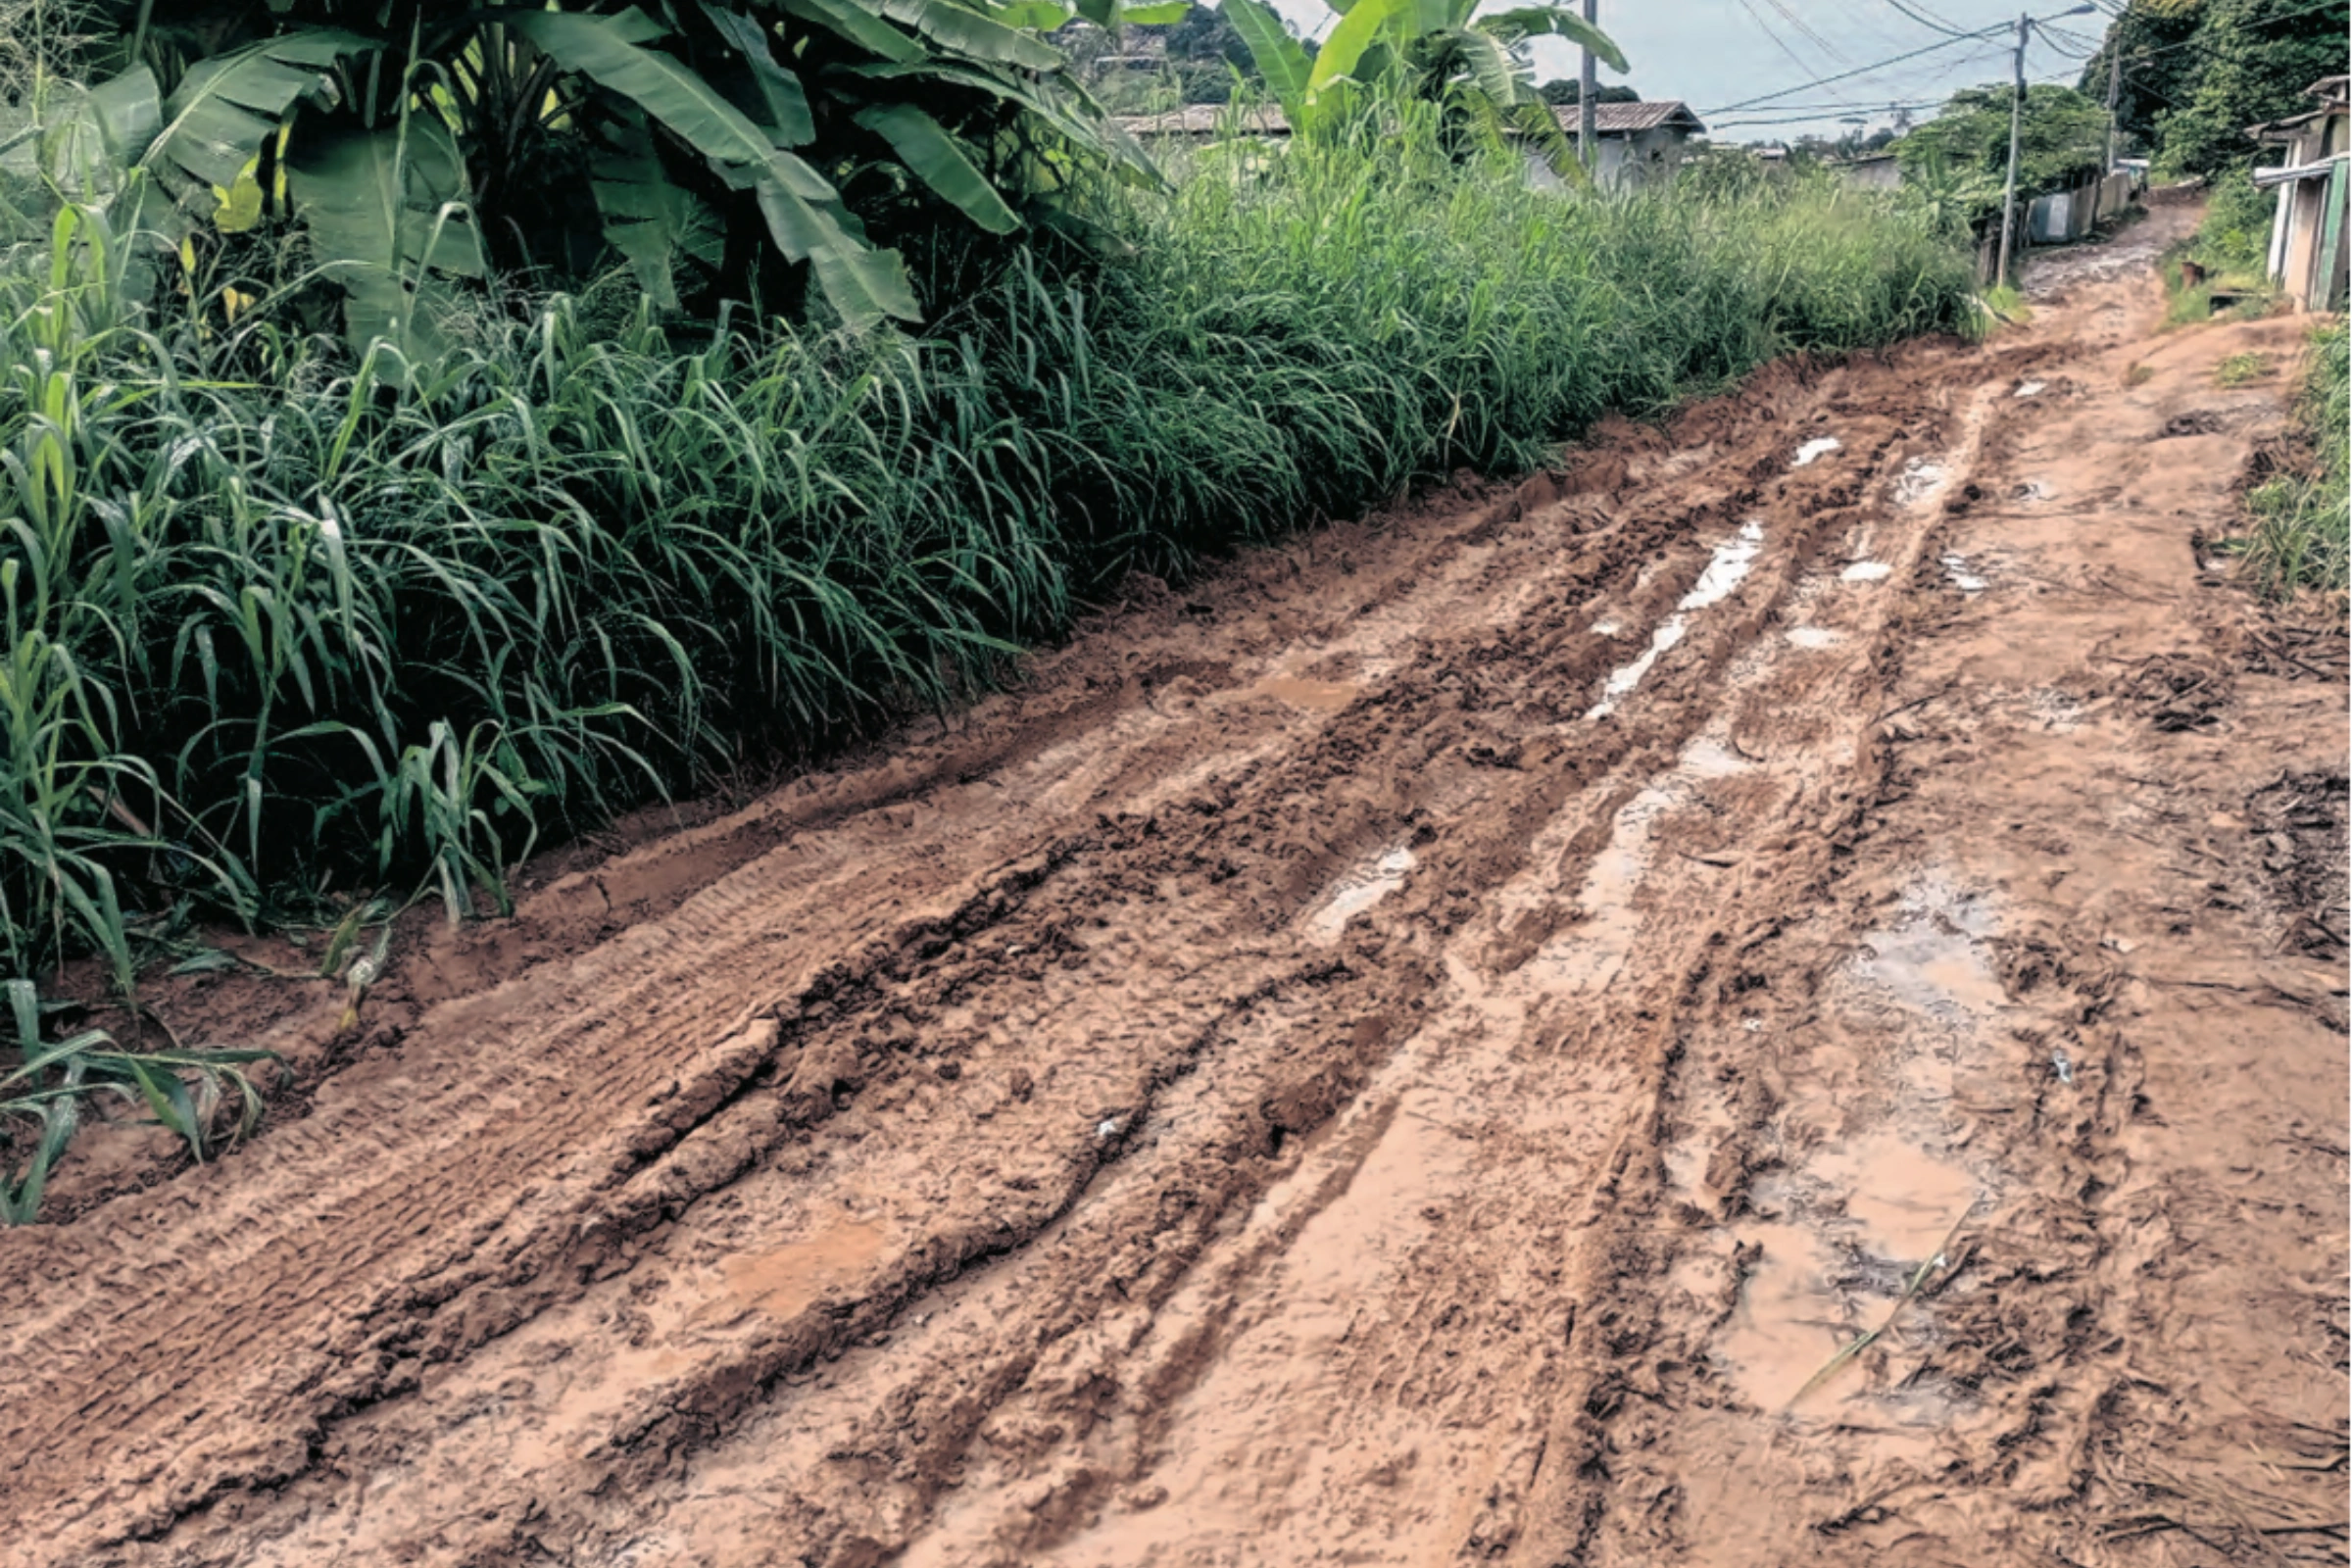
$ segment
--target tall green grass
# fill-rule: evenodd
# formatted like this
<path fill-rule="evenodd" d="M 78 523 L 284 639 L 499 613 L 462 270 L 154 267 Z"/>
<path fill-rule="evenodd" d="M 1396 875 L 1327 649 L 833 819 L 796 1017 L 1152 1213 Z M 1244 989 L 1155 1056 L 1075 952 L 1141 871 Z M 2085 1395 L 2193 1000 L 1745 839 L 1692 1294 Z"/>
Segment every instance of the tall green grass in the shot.
<path fill-rule="evenodd" d="M 2309 448 L 2309 464 L 2272 477 L 2247 497 L 2255 524 L 2245 542 L 2245 572 L 2258 589 L 2283 596 L 2302 586 L 2343 592 L 2352 573 L 2352 456 L 2347 449 L 2348 432 L 2352 432 L 2352 343 L 2348 343 L 2346 319 L 2340 318 L 2312 333 L 2296 406 L 2296 423 Z"/>
<path fill-rule="evenodd" d="M 1970 324 L 1966 256 L 1878 198 L 1830 186 L 1608 200 L 1530 191 L 1512 165 L 1457 161 L 1435 124 L 1409 111 L 1384 134 L 1333 146 L 1212 148 L 1162 194 L 1096 193 L 1094 253 L 1033 251 L 916 338 L 823 336 L 731 316 L 682 338 L 647 314 L 565 297 L 476 315 L 445 361 L 405 368 L 292 331 L 265 306 L 227 319 L 214 278 L 163 316 L 122 292 L 125 242 L 77 209 L 0 270 L 11 371 L 0 393 L 0 958 L 19 976 L 95 949 L 127 987 L 142 938 L 197 913 L 257 920 L 325 888 L 429 889 L 456 915 L 504 901 L 503 873 L 546 837 L 695 783 L 751 753 L 802 753 L 1000 679 L 1019 648 L 1060 631 L 1081 599 L 1137 565 L 1163 571 L 1324 514 L 1349 514 L 1452 467 L 1519 470 L 1609 410 L 1651 414 L 1791 350 L 1838 352 Z"/>

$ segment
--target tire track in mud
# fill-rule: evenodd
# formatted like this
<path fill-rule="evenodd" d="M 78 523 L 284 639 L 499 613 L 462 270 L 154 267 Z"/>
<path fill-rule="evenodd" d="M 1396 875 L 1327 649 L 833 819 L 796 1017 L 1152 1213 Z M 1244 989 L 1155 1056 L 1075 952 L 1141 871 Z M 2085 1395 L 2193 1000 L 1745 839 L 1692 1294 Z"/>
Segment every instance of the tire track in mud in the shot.
<path fill-rule="evenodd" d="M 2211 658 L 2243 638 L 2253 607 L 2181 580 L 2181 540 L 2229 512 L 2238 461 L 2148 447 L 2217 402 L 2210 366 L 2291 330 L 2278 322 L 2156 347 L 2124 327 L 2147 309 L 2134 290 L 2107 289 L 2081 303 L 2089 323 L 1999 405 L 1975 461 L 1952 463 L 1952 521 L 1926 575 L 1941 589 L 1887 680 L 1885 770 L 1811 906 L 1755 932 L 1721 969 L 1695 975 L 1667 1075 L 1650 1206 L 1676 1218 L 1625 1272 L 1648 1283 L 1625 1293 L 1643 1384 L 1591 1424 L 1591 1475 L 1546 1505 L 1582 1529 L 1528 1560 L 1757 1568 L 1790 1561 L 1944 1563 L 2341 1560 L 2341 1166 L 2311 1172 L 2270 1150 L 2340 1151 L 2341 1123 L 2286 1114 L 2343 1082 L 2340 977 L 2278 969 L 2278 937 L 2226 809 L 2287 759 L 2341 753 L 2341 690 L 2230 714 L 2250 740 L 2184 748 L 2108 667 Z M 1883 1337 L 1827 1378 L 1838 1348 L 1884 1324 Z M 2150 791 L 2180 804 L 2162 816 L 2132 797 Z M 2185 830 L 2208 811 L 2219 837 Z"/>
<path fill-rule="evenodd" d="M 1242 766 L 1240 781 L 1141 818 L 1139 842 L 1169 826 L 1218 852 L 1065 838 L 1032 870 L 989 871 L 1034 842 L 1028 820 L 987 834 L 935 829 L 923 854 L 901 842 L 881 882 L 851 855 L 789 844 L 568 964 L 545 967 L 505 988 L 444 1004 L 413 1031 L 399 1059 L 330 1081 L 306 1116 L 228 1162 L 176 1183 L 165 1202 L 126 1200 L 121 1221 L 38 1237 L 29 1262 L 45 1288 L 19 1343 L 46 1348 L 10 1369 L 34 1461 L 11 1479 L 12 1494 L 65 1496 L 57 1546 L 72 1552 L 113 1535 L 153 1533 L 199 1499 L 301 1474 L 322 1444 L 320 1424 L 409 1393 L 424 1369 L 453 1359 L 639 1258 L 637 1237 L 712 1177 L 827 1116 L 865 1074 L 867 1053 L 838 1040 L 842 997 L 934 979 L 933 1003 L 989 980 L 1029 982 L 971 944 L 1060 871 L 1066 883 L 1092 855 L 1108 859 L 1084 894 L 1053 893 L 1079 907 L 1152 902 L 1150 881 L 1207 872 L 1199 939 L 1212 947 L 1267 921 L 1266 902 L 1290 903 L 1351 851 L 1374 810 L 1395 815 L 1391 786 L 1350 787 L 1360 748 L 1327 744 L 1288 762 Z M 1547 564 L 1544 579 L 1578 598 L 1703 518 L 1688 513 L 1642 511 Z M 672 1191 L 628 1178 L 701 1119 L 764 1080 L 779 1089 L 773 1130 L 743 1134 L 722 1159 L 671 1159 Z M 1408 722 L 1460 705 L 1443 686 L 1402 682 L 1376 705 L 1388 731 L 1405 730 L 1407 755 L 1382 758 L 1381 778 L 1414 778 L 1454 736 L 1445 725 L 1414 749 Z M 1040 796 L 1066 810 L 1093 794 L 1088 776 L 1133 760 L 1114 745 L 1079 756 Z M 1262 716 L 1247 728 L 1220 714 L 1213 728 L 1292 740 L 1326 716 L 1243 697 Z M 1545 649 L 1575 684 L 1599 648 L 1554 628 Z M 1053 1211 L 1034 1202 L 993 1230 L 997 1247 L 1014 1246 Z M 159 1434 L 211 1424 L 254 1427 L 221 1444 L 182 1445 Z M 120 1325 L 103 1343 L 58 1335 L 63 1325 L 100 1320 Z M 222 1277 L 206 1288 L 160 1264 L 190 1258 Z M 232 1352 L 266 1324 L 275 1349 L 243 1363 Z M 922 829 L 891 804 L 877 808 L 885 834 Z M 763 1032 L 754 1017 L 784 1004 L 793 1027 Z M 1271 811 L 1237 809 L 1242 787 L 1278 804 Z M 1424 608 L 1391 619 L 1408 637 L 1433 615 Z M 1252 857 L 1256 877 L 1226 873 L 1229 855 Z M 1446 543 L 1465 553 L 1494 518 Z M 964 1261 L 944 1245 L 934 1272 Z M 234 1181 L 262 1202 L 217 1192 Z M 74 1432 L 104 1439 L 76 1452 Z M 1180 831 L 1188 812 L 1211 827 Z"/>
<path fill-rule="evenodd" d="M 3 1482 L 13 1514 L 44 1522 L 0 1548 L 3 1562 L 1235 1563 L 1368 1552 L 1371 1561 L 1609 1559 L 1643 1506 L 1611 1470 L 1711 1351 L 1671 1314 L 1680 1292 L 1727 1299 L 1672 1238 L 1738 1219 L 1753 1143 L 1690 1130 L 1767 1124 L 1788 1094 L 1726 1054 L 1709 1030 L 1777 1019 L 1791 973 L 1762 957 L 1803 921 L 1891 784 L 1880 736 L 1903 640 L 1948 592 L 1944 508 L 2044 346 L 1983 354 L 1926 345 L 1821 373 L 1782 368 L 1661 431 L 1617 430 L 1561 473 L 1258 558 L 1048 659 L 1031 690 L 985 702 L 962 730 L 559 882 L 524 905 L 521 939 L 439 945 L 416 970 L 398 1047 L 328 1079 L 304 1115 L 219 1165 L 0 1250 L 0 1267 L 37 1306 L 0 1346 L 21 1467 Z M 1671 1477 L 1647 1491 L 1664 1518 L 1684 1505 Z"/>

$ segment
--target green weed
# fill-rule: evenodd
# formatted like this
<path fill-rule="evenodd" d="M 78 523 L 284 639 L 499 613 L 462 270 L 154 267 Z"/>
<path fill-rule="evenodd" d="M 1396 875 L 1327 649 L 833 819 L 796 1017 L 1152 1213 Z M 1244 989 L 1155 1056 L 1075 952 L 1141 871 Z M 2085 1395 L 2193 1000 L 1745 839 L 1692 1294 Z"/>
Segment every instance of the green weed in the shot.
<path fill-rule="evenodd" d="M 1973 325 L 1967 257 L 1928 220 L 1834 182 L 1618 198 L 1530 190 L 1515 160 L 1464 156 L 1427 106 L 1400 105 L 1383 132 L 1316 146 L 1209 148 L 1166 190 L 1074 189 L 1067 221 L 1091 246 L 1042 240 L 927 330 L 821 335 L 736 313 L 679 328 L 639 298 L 493 299 L 451 329 L 447 354 L 416 365 L 300 330 L 266 279 L 205 274 L 167 312 L 122 288 L 134 252 L 92 214 L 68 207 L 44 240 L 0 264 L 0 312 L 14 368 L 0 383 L 0 958 L 20 977 L 94 950 L 126 989 L 142 948 L 192 915 L 266 922 L 278 888 L 336 885 L 437 897 L 453 919 L 505 905 L 507 872 L 538 844 L 761 755 L 796 757 L 1003 680 L 1019 654 L 1132 568 L 1179 573 L 1200 557 L 1362 508 L 1456 468 L 1522 471 L 1611 410 L 1650 416 L 1788 352 L 1836 353 Z M 231 288 L 258 300 L 231 318 L 210 306 Z"/>
<path fill-rule="evenodd" d="M 0 1078 L 0 1223 L 26 1224 L 36 1217 L 49 1177 L 94 1099 L 114 1097 L 185 1143 L 199 1162 L 214 1145 L 223 1103 L 233 1100 L 237 1111 L 228 1136 L 233 1140 L 249 1134 L 259 1121 L 263 1098 L 246 1069 L 277 1058 L 260 1050 L 188 1050 L 175 1044 L 163 1051 L 124 1051 L 103 1030 L 84 1030 L 54 1039 L 45 1038 L 44 1017 L 62 1004 L 42 1005 L 30 981 L 7 980 L 10 1067 Z"/>
<path fill-rule="evenodd" d="M 2348 513 L 2348 428 L 2352 428 L 2352 400 L 2348 398 L 2347 322 L 2342 318 L 2314 331 L 2306 356 L 2296 405 L 2296 423 L 2306 450 L 2301 464 L 2273 477 L 2250 493 L 2247 506 L 2255 524 L 2244 541 L 2244 574 L 2261 592 L 2283 596 L 2302 586 L 2342 592 L 2347 586 L 2348 540 L 2352 540 L 2352 513 Z"/>
<path fill-rule="evenodd" d="M 2273 368 L 2267 356 L 2248 352 L 2226 357 L 2216 368 L 2214 379 L 2223 388 L 2237 388 L 2270 374 Z"/>

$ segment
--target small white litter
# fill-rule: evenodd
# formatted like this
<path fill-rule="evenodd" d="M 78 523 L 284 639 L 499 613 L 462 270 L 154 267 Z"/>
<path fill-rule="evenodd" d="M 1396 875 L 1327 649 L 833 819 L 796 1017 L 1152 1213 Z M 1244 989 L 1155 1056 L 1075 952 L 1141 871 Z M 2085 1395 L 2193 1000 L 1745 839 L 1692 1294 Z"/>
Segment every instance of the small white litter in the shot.
<path fill-rule="evenodd" d="M 1892 566 L 1885 563 L 1864 561 L 1852 564 L 1845 567 L 1840 574 L 1841 580 L 1848 582 L 1874 582 L 1884 580 L 1891 575 Z"/>
<path fill-rule="evenodd" d="M 1840 450 L 1842 444 L 1838 438 L 1824 436 L 1804 443 L 1797 451 L 1791 465 L 1792 468 L 1805 466 L 1827 454 Z"/>
<path fill-rule="evenodd" d="M 2021 383 L 2016 390 L 2015 396 L 2023 400 L 2038 396 L 2045 388 L 2045 382 L 2035 380 Z"/>

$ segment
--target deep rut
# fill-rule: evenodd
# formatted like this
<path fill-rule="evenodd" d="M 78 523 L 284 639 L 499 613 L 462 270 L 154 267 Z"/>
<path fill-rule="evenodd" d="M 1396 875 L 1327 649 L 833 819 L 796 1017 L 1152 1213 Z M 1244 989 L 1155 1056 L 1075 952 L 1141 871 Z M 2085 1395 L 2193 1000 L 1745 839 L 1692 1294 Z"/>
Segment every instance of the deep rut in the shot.
<path fill-rule="evenodd" d="M 1962 1139 L 1899 1051 L 1861 1117 L 1839 1060 L 1867 1061 L 1915 1003 L 1961 1046 L 1985 1035 L 1949 985 L 2034 996 L 2037 1059 L 2065 1050 L 2093 1090 L 2066 1168 L 2112 1187 L 2136 1069 L 2096 1019 L 2120 982 L 2093 950 L 2042 941 L 1956 871 L 1889 913 L 1859 894 L 1855 859 L 1907 791 L 1912 644 L 1955 612 L 1957 531 L 2043 414 L 2015 388 L 2082 349 L 2043 337 L 1984 351 L 1933 343 L 1833 368 L 1778 368 L 1660 430 L 1620 429 L 1515 490 L 1459 489 L 1125 610 L 950 731 L 542 888 L 504 935 L 421 952 L 380 1003 L 401 1024 L 233 1158 L 3 1244 L 19 1311 L 0 1346 L 12 1451 L 5 1563 L 1192 1564 L 1740 1560 L 1693 1520 L 1733 1456 L 1790 1429 L 1757 1424 L 1783 1368 L 1826 1342 L 1755 1322 L 1753 1288 L 1802 1250 L 1855 1241 L 1823 1194 L 1860 1182 L 2005 1213 L 2030 1158 Z M 1886 1274 L 1929 1255 L 1901 1213 L 1848 1255 Z M 1911 1475 L 1910 1439 L 1868 1442 L 1837 1464 Z M 1779 1547 L 1814 1529 L 1814 1479 L 1788 1485 Z M 2042 1399 L 2092 1440 L 2100 1389 Z M 1874 930 L 1881 966 L 1858 973 L 1847 955 Z"/>

